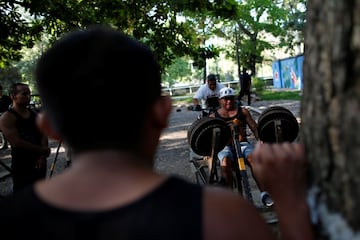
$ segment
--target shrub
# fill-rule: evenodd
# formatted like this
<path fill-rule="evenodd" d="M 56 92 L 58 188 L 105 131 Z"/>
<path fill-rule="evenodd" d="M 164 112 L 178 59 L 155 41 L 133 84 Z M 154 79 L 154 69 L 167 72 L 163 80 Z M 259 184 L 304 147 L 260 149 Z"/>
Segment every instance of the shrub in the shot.
<path fill-rule="evenodd" d="M 263 79 L 255 77 L 253 77 L 252 80 L 252 86 L 253 90 L 252 91 L 256 94 L 254 95 L 258 95 L 260 96 L 263 91 L 264 91 L 266 87 L 266 83 Z"/>

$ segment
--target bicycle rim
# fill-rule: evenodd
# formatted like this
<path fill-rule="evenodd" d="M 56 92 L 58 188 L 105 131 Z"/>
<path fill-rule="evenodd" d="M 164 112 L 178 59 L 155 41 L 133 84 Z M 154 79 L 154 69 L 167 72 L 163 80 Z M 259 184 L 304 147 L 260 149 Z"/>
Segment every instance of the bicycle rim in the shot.
<path fill-rule="evenodd" d="M 2 132 L 0 132 L 0 149 L 3 149 L 5 146 L 5 139 Z"/>

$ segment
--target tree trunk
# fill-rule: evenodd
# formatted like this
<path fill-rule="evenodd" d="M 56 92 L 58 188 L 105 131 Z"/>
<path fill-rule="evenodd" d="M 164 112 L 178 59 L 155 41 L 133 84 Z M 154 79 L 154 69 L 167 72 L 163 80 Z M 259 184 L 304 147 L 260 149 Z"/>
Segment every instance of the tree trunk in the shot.
<path fill-rule="evenodd" d="M 236 25 L 235 32 L 236 42 L 235 47 L 236 47 L 235 51 L 236 49 L 236 56 L 237 66 L 238 74 L 239 84 L 241 88 L 240 75 L 241 77 L 241 69 L 240 54 L 239 47 L 240 43 L 239 38 L 239 34 L 240 34 L 238 30 L 238 28 Z"/>
<path fill-rule="evenodd" d="M 315 201 L 310 211 L 317 220 L 319 239 L 358 239 L 360 235 L 360 212 L 358 208 L 360 203 L 360 92 L 360 1 L 326 0 L 307 0 L 307 19 L 305 31 L 305 46 L 303 71 L 304 79 L 304 86 L 301 111 L 301 140 L 305 145 L 310 165 L 310 172 L 309 201 Z"/>

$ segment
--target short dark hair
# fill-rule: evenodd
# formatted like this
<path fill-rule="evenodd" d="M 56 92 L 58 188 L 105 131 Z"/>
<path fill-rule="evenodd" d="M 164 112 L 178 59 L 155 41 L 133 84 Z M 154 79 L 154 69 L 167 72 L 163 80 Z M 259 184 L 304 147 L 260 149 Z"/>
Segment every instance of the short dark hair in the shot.
<path fill-rule="evenodd" d="M 53 126 L 59 135 L 72 149 L 74 153 L 87 150 L 100 149 L 125 149 L 129 151 L 135 150 L 142 141 L 142 134 L 146 119 L 146 115 L 154 101 L 161 96 L 161 76 L 160 67 L 153 53 L 150 49 L 133 38 L 109 27 L 96 25 L 84 30 L 76 30 L 67 34 L 58 41 L 48 50 L 42 56 L 38 62 L 36 70 L 36 78 L 43 108 L 47 113 Z M 140 104 L 128 103 L 135 96 L 139 97 Z"/>
<path fill-rule="evenodd" d="M 207 80 L 210 81 L 216 81 L 217 79 L 215 74 L 210 74 L 207 76 Z"/>
<path fill-rule="evenodd" d="M 18 82 L 16 83 L 12 83 L 9 88 L 9 95 L 12 96 L 17 94 L 18 92 L 18 91 L 17 87 L 20 86 L 24 86 L 29 87 L 29 85 L 24 83 Z"/>

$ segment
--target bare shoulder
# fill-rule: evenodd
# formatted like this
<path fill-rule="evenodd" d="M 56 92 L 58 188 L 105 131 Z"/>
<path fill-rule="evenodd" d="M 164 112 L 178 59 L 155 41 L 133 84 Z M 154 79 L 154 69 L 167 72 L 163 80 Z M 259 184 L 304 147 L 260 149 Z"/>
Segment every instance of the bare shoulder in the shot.
<path fill-rule="evenodd" d="M 226 189 L 218 187 L 209 187 L 205 189 L 204 198 L 203 220 L 204 228 L 204 239 L 262 239 L 275 239 L 275 237 L 266 223 L 255 207 L 236 193 L 234 193 Z"/>
<path fill-rule="evenodd" d="M 252 117 L 249 110 L 245 107 L 241 107 L 242 114 L 247 118 L 252 118 Z"/>
<path fill-rule="evenodd" d="M 7 111 L 6 111 L 2 113 L 0 117 L 0 124 L 8 124 L 10 122 L 15 121 L 15 116 L 11 113 Z"/>

